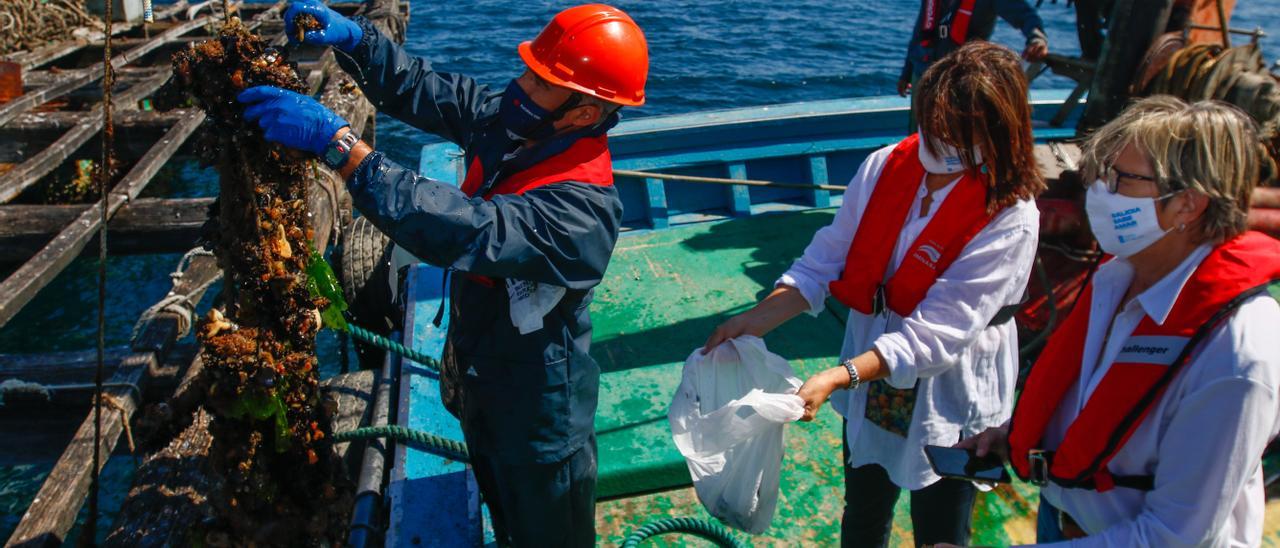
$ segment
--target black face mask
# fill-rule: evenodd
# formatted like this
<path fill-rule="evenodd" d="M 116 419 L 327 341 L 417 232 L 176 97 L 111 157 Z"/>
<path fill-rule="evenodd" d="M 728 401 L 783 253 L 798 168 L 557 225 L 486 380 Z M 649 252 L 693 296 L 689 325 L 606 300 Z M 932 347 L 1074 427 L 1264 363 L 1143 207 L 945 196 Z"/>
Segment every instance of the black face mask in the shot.
<path fill-rule="evenodd" d="M 532 140 L 537 141 L 548 139 L 555 135 L 554 123 L 562 119 L 565 114 L 580 103 L 582 97 L 575 93 L 560 106 L 553 111 L 548 111 L 537 105 L 518 83 L 514 78 L 508 85 L 504 93 L 499 112 L 501 122 L 512 139 L 524 141 Z"/>

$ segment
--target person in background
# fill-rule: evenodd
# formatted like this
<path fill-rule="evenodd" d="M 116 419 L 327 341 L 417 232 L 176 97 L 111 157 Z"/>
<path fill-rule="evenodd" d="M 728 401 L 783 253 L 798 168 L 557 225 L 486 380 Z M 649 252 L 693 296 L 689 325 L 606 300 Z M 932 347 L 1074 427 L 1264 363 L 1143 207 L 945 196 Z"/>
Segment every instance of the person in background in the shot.
<path fill-rule="evenodd" d="M 597 470 L 594 424 L 600 369 L 588 353 L 592 330 L 587 306 L 605 271 L 618 235 L 623 209 L 613 179 L 606 133 L 619 121 L 618 108 L 643 104 L 649 52 L 640 27 L 623 11 L 601 4 L 580 5 L 560 12 L 533 41 L 518 45 L 524 73 L 496 92 L 466 76 L 438 72 L 424 59 L 412 56 L 360 17 L 347 19 L 315 0 L 298 0 L 285 13 L 287 36 L 295 37 L 294 16 L 312 14 L 324 28 L 305 32 L 304 42 L 335 47 L 337 59 L 379 111 L 456 143 L 465 150 L 466 177 L 460 188 L 420 176 L 374 150 L 351 132 L 347 123 L 310 97 L 263 85 L 241 92 L 246 118 L 261 125 L 268 140 L 317 154 L 346 179 L 354 206 L 392 240 L 424 261 L 450 270 L 448 337 L 440 368 L 445 403 L 460 419 L 475 476 L 501 546 L 593 546 L 595 542 L 595 485 Z"/>
<path fill-rule="evenodd" d="M 897 83 L 897 93 L 904 98 L 931 64 L 971 40 L 989 40 L 994 30 L 996 15 L 1000 16 L 1022 32 L 1026 39 L 1023 57 L 1030 62 L 1042 61 L 1049 52 L 1047 35 L 1043 32 L 1043 23 L 1036 10 L 1028 0 L 921 0 L 921 7 L 907 49 L 905 61 Z M 918 118 L 917 94 L 913 94 L 909 131 L 915 132 Z"/>
<path fill-rule="evenodd" d="M 809 378 L 798 393 L 806 402 L 805 420 L 812 420 L 828 396 L 844 419 L 845 506 L 842 523 L 842 546 L 885 546 L 889 540 L 894 507 L 902 489 L 911 491 L 912 523 L 917 544 L 967 541 L 976 489 L 971 482 L 935 476 L 923 452 L 926 444 L 947 446 L 1005 421 L 1011 411 L 1018 364 L 1016 332 L 1012 317 L 1023 294 L 1036 251 L 1039 217 L 1033 199 L 1045 186 L 1034 159 L 1027 85 L 1017 54 L 1000 46 L 981 41 L 967 44 L 932 65 L 919 82 L 924 113 L 920 133 L 870 154 L 849 184 L 832 224 L 818 231 L 804 253 L 777 282 L 774 290 L 753 308 L 724 322 L 709 336 L 705 350 L 741 335 L 762 336 L 803 312 L 820 314 L 829 295 L 850 307 L 839 363 Z"/>
<path fill-rule="evenodd" d="M 1063 325 L 1057 329 L 1030 373 L 1010 422 L 960 443 L 980 455 L 996 452 L 1007 457 L 1020 477 L 1041 484 L 1040 542 L 1075 539 L 1072 546 L 1259 546 L 1266 502 L 1260 457 L 1280 424 L 1280 241 L 1246 229 L 1246 214 L 1263 159 L 1254 122 L 1235 107 L 1217 102 L 1186 103 L 1166 95 L 1141 100 L 1094 134 L 1086 144 L 1082 172 L 1091 183 L 1086 194 L 1088 218 L 1101 249 L 1113 258 L 1101 265 Z"/>

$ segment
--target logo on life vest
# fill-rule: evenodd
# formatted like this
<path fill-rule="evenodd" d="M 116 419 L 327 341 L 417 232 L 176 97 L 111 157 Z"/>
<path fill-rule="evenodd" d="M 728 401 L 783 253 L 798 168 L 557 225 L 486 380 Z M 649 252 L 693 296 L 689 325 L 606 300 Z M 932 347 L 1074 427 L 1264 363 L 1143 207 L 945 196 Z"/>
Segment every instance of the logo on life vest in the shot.
<path fill-rule="evenodd" d="M 915 257 L 923 263 L 931 268 L 936 268 L 936 263 L 941 257 L 941 253 L 933 243 L 926 243 L 917 248 L 915 255 Z"/>
<path fill-rule="evenodd" d="M 1190 339 L 1186 337 L 1174 336 L 1136 335 L 1130 337 L 1117 356 L 1114 362 L 1121 363 L 1138 363 L 1167 366 L 1172 364 Z"/>

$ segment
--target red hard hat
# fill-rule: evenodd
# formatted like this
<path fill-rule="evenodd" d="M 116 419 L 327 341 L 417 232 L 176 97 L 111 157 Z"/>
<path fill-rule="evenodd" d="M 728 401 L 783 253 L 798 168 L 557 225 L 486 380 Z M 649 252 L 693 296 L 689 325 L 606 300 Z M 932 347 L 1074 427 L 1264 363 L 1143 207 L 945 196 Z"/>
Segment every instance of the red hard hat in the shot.
<path fill-rule="evenodd" d="M 646 40 L 639 26 L 622 10 L 602 4 L 588 4 L 567 9 L 557 14 L 532 42 L 526 41 L 519 45 L 519 54 L 529 68 L 546 81 L 625 106 L 637 106 L 645 103 L 644 88 L 649 64 Z"/>

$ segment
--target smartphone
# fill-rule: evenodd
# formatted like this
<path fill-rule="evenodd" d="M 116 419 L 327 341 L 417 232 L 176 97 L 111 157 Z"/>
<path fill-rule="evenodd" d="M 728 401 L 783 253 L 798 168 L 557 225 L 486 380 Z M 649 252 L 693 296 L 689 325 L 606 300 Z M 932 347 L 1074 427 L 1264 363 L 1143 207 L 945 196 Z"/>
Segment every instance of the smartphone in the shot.
<path fill-rule="evenodd" d="M 1009 483 L 1011 479 L 1000 457 L 991 453 L 984 457 L 979 457 L 969 450 L 949 447 L 926 445 L 925 449 L 926 455 L 935 473 L 943 477 L 966 479 L 975 481 Z"/>

